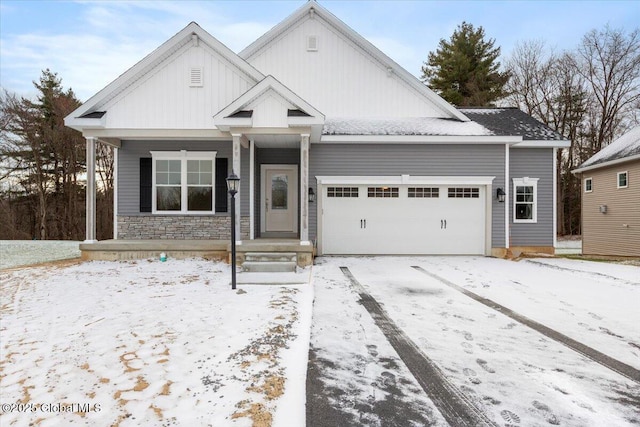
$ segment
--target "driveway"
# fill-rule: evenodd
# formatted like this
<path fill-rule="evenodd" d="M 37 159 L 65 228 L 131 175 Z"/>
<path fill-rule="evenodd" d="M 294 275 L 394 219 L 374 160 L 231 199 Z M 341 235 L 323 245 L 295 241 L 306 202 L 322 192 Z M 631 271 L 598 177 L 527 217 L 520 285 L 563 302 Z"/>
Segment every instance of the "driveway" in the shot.
<path fill-rule="evenodd" d="M 640 311 L 640 267 L 557 259 L 534 259 L 517 262 L 481 257 L 354 257 L 350 258 L 320 258 L 314 269 L 315 300 L 307 390 L 307 422 L 308 426 L 351 425 L 475 425 L 534 426 L 637 425 L 640 421 Z"/>

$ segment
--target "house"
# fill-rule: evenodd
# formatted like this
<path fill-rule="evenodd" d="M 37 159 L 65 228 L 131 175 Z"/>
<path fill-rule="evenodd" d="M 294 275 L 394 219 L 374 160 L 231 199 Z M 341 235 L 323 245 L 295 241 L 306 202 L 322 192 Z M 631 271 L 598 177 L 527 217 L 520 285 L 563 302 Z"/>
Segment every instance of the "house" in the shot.
<path fill-rule="evenodd" d="M 586 255 L 640 256 L 640 125 L 614 141 L 586 161 L 572 172 L 582 179 L 582 253 Z"/>
<path fill-rule="evenodd" d="M 229 241 L 230 221 L 225 179 L 233 170 L 241 179 L 236 205 L 236 234 L 244 244 L 268 238 L 293 240 L 300 247 L 314 247 L 318 254 L 468 254 L 501 256 L 510 251 L 555 252 L 556 151 L 570 144 L 552 130 L 516 109 L 458 109 L 451 105 L 318 3 L 309 1 L 237 55 L 193 22 L 71 113 L 64 122 L 85 135 L 90 178 L 95 164 L 95 144 L 98 139 L 116 148 L 115 241 L 145 242 L 148 251 L 169 240 L 195 245 L 200 241 Z M 87 244 L 82 245 L 83 254 L 100 247 L 95 241 L 94 181 L 88 184 Z"/>

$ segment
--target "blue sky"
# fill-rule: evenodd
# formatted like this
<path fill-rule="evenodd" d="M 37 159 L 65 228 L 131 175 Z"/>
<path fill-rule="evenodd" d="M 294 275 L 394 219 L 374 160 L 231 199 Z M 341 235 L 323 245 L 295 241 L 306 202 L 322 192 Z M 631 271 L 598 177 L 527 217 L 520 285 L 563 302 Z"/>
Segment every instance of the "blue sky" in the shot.
<path fill-rule="evenodd" d="M 203 28 L 234 51 L 239 51 L 302 5 L 305 0 L 275 1 L 68 1 L 0 0 L 0 86 L 24 96 L 33 96 L 33 81 L 39 78 L 42 69 L 49 68 L 61 77 L 65 88 L 72 87 L 81 101 L 87 99 L 192 21 L 196 21 Z M 442 37 L 447 39 L 463 20 L 484 28 L 487 36 L 496 40 L 496 45 L 502 48 L 502 61 L 508 57 L 516 43 L 528 40 L 541 40 L 558 50 L 574 48 L 588 30 L 602 28 L 606 25 L 631 31 L 640 26 L 640 0 L 612 1 L 353 1 L 327 0 L 320 3 L 414 75 L 420 75 L 420 66 Z"/>

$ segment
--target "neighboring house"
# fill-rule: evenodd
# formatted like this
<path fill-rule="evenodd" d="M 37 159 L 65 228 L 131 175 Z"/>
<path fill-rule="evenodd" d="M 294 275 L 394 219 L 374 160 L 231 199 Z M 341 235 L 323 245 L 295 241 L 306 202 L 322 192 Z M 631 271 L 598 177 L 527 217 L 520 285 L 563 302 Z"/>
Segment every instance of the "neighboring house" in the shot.
<path fill-rule="evenodd" d="M 456 109 L 316 2 L 308 2 L 237 55 L 193 22 L 66 117 L 65 123 L 86 136 L 89 170 L 94 166 L 94 146 L 97 139 L 116 147 L 115 219 L 117 240 L 196 239 L 229 240 L 230 220 L 225 178 L 232 170 L 242 178 L 237 204 L 237 234 L 244 241 L 269 237 L 297 239 L 301 245 L 315 244 L 319 254 L 469 254 L 502 256 L 510 249 L 553 253 L 555 244 L 556 150 L 569 144 L 561 136 L 517 109 Z M 86 241 L 95 241 L 93 185 L 90 178 Z"/>
<path fill-rule="evenodd" d="M 607 146 L 586 161 L 577 169 L 572 172 L 580 177 L 582 182 L 582 254 L 589 255 L 640 256 L 640 126 L 630 131 Z"/>

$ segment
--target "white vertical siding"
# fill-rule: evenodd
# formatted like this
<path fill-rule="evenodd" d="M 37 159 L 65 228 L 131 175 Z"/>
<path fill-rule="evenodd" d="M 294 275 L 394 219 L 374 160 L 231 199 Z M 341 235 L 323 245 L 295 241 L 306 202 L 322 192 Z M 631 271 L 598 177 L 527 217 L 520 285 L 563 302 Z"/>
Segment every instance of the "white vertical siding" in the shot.
<path fill-rule="evenodd" d="M 180 49 L 151 72 L 136 83 L 133 89 L 125 91 L 105 105 L 107 125 L 110 128 L 123 128 L 208 129 L 214 128 L 213 116 L 256 83 L 251 78 L 203 43 L 198 46 L 188 45 Z M 203 87 L 190 87 L 189 72 L 192 67 L 202 67 L 204 82 Z"/>
<path fill-rule="evenodd" d="M 253 110 L 252 121 L 254 127 L 288 127 L 287 116 L 287 110 L 295 108 L 295 107 L 283 100 L 282 97 L 270 90 L 249 104 L 245 109 Z"/>
<path fill-rule="evenodd" d="M 422 116 L 445 117 L 444 113 L 423 96 L 396 75 L 388 73 L 386 68 L 373 57 L 320 18 L 307 18 L 285 33 L 266 48 L 246 60 L 266 75 L 271 74 L 325 115 L 337 117 L 411 117 Z M 307 38 L 311 35 L 317 36 L 317 51 L 307 51 Z"/>

